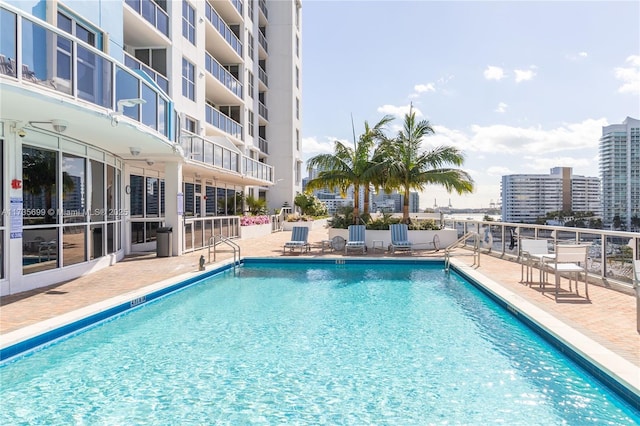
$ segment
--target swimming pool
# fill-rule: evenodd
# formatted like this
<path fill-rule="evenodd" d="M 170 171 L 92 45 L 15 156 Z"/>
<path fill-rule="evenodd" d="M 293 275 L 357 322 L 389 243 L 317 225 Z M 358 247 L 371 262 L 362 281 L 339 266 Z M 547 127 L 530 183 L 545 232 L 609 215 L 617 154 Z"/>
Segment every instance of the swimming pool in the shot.
<path fill-rule="evenodd" d="M 485 294 L 456 274 L 443 275 L 441 263 L 425 265 L 417 262 L 351 262 L 347 264 L 283 262 L 250 262 L 233 273 L 218 274 L 175 294 L 138 307 L 75 336 L 1 366 L 1 424 L 58 424 L 81 423 L 138 424 L 248 423 L 269 424 L 426 424 L 433 423 L 466 424 L 579 424 L 595 422 L 638 424 L 640 414 L 506 311 L 496 306 Z"/>

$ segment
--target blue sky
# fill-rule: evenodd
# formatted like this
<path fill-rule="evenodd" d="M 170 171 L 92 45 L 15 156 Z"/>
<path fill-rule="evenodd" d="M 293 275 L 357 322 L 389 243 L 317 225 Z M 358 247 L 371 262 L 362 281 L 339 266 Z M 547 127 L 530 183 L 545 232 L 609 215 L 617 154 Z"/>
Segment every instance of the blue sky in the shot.
<path fill-rule="evenodd" d="M 466 155 L 465 168 L 477 183 L 475 193 L 463 196 L 451 195 L 439 187 L 430 186 L 421 195 L 421 208 L 452 203 L 454 208 L 485 207 L 499 201 L 501 175 L 521 173 L 547 174 L 555 166 L 573 167 L 575 175 L 599 176 L 598 143 L 604 125 L 620 123 L 628 116 L 640 119 L 640 2 L 472 1 L 348 1 L 304 0 L 302 10 L 303 108 L 302 149 L 305 160 L 320 153 L 331 152 L 334 140 L 352 141 L 352 115 L 357 135 L 362 132 L 364 120 L 374 124 L 387 113 L 397 117 L 389 128 L 388 135 L 396 134 L 411 102 L 421 119 L 427 119 L 437 132 L 423 141 L 425 149 L 439 145 L 455 145 Z"/>

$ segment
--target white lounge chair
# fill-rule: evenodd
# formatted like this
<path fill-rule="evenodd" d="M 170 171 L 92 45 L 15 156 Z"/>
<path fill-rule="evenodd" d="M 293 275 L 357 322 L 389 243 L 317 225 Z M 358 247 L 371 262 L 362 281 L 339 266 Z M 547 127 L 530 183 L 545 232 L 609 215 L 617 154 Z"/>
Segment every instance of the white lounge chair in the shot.
<path fill-rule="evenodd" d="M 558 291 L 560 287 L 560 277 L 562 273 L 569 274 L 569 291 L 572 291 L 572 279 L 575 274 L 576 288 L 575 293 L 579 296 L 578 289 L 579 273 L 584 273 L 585 289 L 585 297 L 589 301 L 587 277 L 587 269 L 588 245 L 572 244 L 557 244 L 555 247 L 555 256 L 553 261 L 545 263 L 546 267 L 555 273 L 555 296 L 556 302 L 558 297 Z M 542 286 L 544 292 L 545 281 Z"/>
<path fill-rule="evenodd" d="M 285 243 L 283 247 L 283 253 L 286 253 L 286 248 L 291 252 L 297 249 L 302 253 L 310 250 L 310 246 L 308 240 L 309 227 L 295 226 L 292 229 L 291 240 Z"/>
<path fill-rule="evenodd" d="M 365 235 L 366 230 L 365 225 L 350 225 L 348 228 L 349 236 L 344 248 L 345 248 L 345 254 L 347 254 L 349 250 L 361 250 L 364 255 L 366 250 Z"/>
<path fill-rule="evenodd" d="M 412 252 L 413 248 L 413 244 L 408 238 L 408 226 L 405 224 L 390 224 L 391 236 L 391 240 L 390 249 L 393 254 L 397 250 L 403 250 L 407 251 Z"/>

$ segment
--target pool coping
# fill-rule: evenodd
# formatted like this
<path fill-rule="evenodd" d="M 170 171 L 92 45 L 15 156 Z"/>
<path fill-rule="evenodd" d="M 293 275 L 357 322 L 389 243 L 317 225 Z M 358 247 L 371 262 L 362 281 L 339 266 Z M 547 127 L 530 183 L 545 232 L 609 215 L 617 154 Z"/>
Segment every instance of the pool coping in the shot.
<path fill-rule="evenodd" d="M 452 268 L 526 325 L 534 330 L 549 342 L 613 389 L 636 409 L 640 410 L 640 368 L 508 289 L 460 260 L 453 258 L 451 262 Z M 234 268 L 234 261 L 230 259 L 209 265 L 203 271 L 189 272 L 110 298 L 44 321 L 4 334 L 0 336 L 0 365 L 10 362 L 31 351 L 52 344 L 59 339 L 66 338 L 100 322 L 108 320 L 122 313 L 190 286 L 206 278 Z M 327 263 L 340 265 L 349 263 L 372 264 L 388 263 L 413 264 L 442 263 L 443 259 L 385 258 L 357 257 L 345 258 L 292 258 L 270 257 L 245 257 L 236 263 L 240 265 L 264 262 L 273 263 Z"/>

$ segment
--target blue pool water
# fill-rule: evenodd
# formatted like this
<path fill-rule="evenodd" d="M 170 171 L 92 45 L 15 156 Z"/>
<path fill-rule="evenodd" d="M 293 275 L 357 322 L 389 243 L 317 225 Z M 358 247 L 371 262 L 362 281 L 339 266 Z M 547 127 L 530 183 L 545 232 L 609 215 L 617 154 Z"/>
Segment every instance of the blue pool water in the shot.
<path fill-rule="evenodd" d="M 640 414 L 576 365 L 454 273 L 446 277 L 439 266 L 355 264 L 335 265 L 253 264 L 213 277 L 170 296 L 145 305 L 73 337 L 21 357 L 0 367 L 0 424 L 116 424 L 354 424 L 491 424 L 526 425 L 639 424 Z"/>

